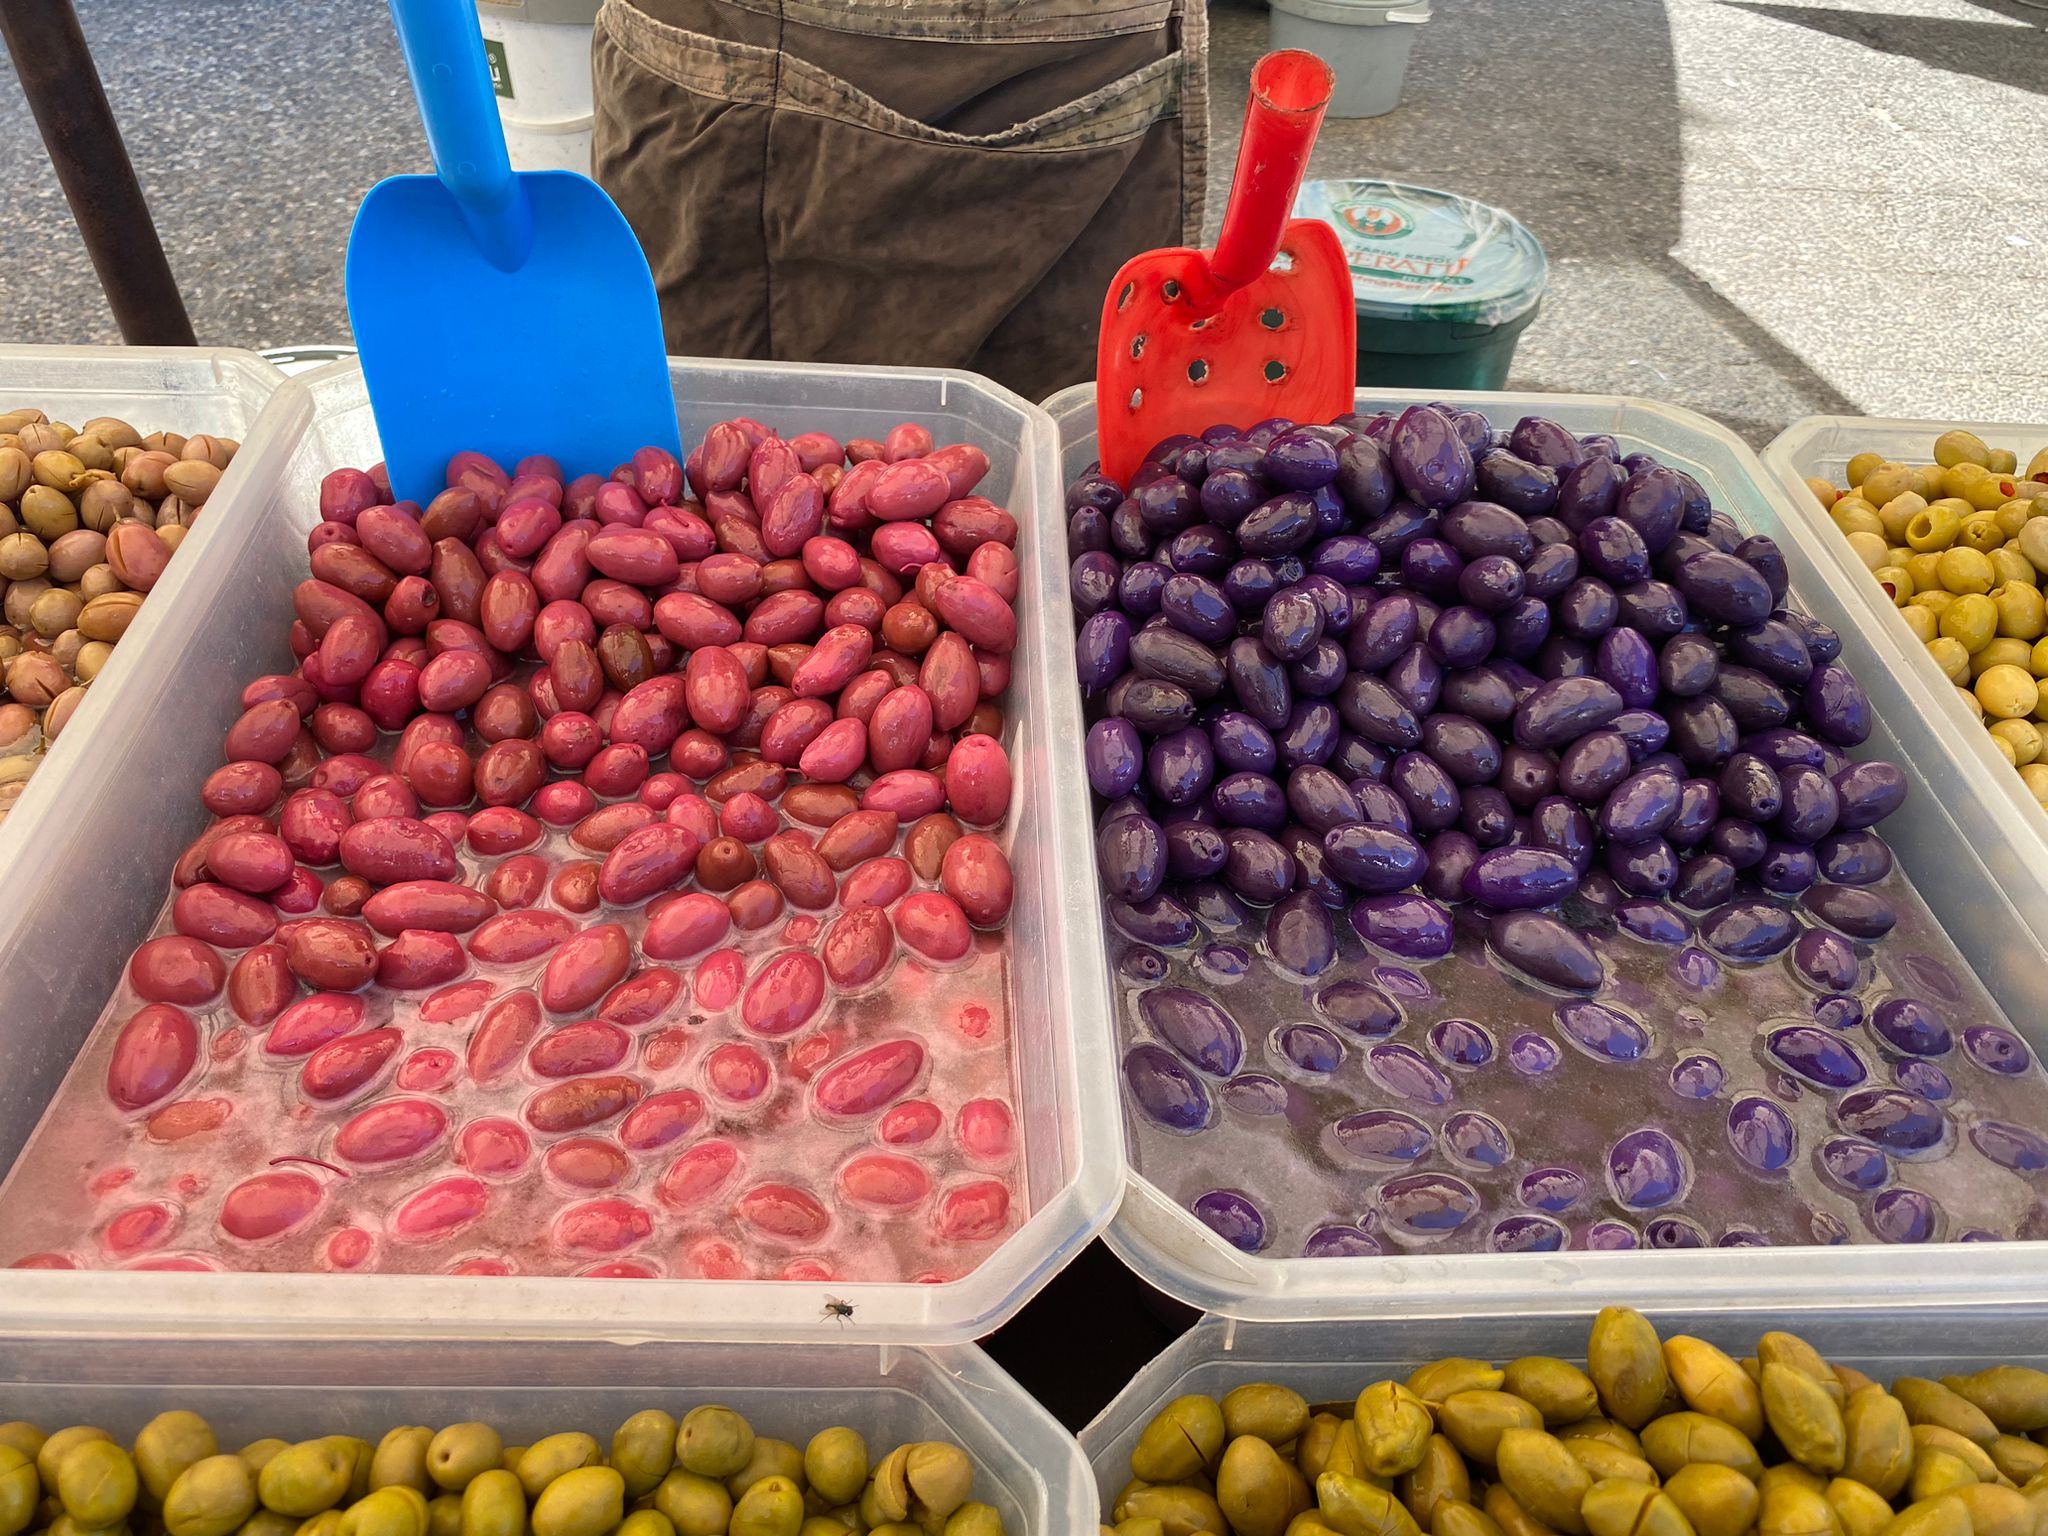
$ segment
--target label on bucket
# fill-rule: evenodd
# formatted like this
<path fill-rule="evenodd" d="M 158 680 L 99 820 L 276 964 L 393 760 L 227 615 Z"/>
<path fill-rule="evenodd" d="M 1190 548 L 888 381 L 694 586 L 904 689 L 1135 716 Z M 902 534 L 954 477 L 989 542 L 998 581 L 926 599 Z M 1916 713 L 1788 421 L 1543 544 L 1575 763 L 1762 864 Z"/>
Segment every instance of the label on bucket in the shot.
<path fill-rule="evenodd" d="M 1334 180 L 1306 182 L 1297 197 L 1294 216 L 1321 220 L 1334 227 L 1347 255 L 1359 315 L 1368 318 L 1499 325 L 1523 315 L 1541 299 L 1547 280 L 1547 262 L 1539 241 L 1509 213 L 1453 193 L 1374 180 Z"/>
<path fill-rule="evenodd" d="M 509 69 L 505 44 L 501 41 L 485 38 L 484 45 L 491 83 L 495 94 L 501 98 L 512 99 L 514 95 Z"/>

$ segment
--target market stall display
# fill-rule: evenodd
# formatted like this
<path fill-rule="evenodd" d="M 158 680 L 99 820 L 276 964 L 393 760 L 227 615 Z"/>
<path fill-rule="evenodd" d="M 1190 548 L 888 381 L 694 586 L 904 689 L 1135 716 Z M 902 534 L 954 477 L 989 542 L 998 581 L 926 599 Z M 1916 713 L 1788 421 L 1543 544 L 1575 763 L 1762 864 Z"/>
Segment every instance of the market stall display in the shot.
<path fill-rule="evenodd" d="M 545 496 L 503 498 L 495 524 L 442 528 L 506 486 L 482 473 L 411 520 L 359 473 L 288 487 L 297 518 L 253 556 L 286 568 L 291 540 L 326 575 L 375 578 L 373 547 L 397 560 L 381 607 L 310 580 L 279 583 L 276 627 L 238 652 L 267 675 L 191 753 L 208 807 L 239 817 L 271 787 L 278 831 L 225 821 L 187 853 L 166 928 L 143 949 L 68 1084 L 89 1125 L 60 1098 L 8 1187 L 9 1233 L 45 1262 L 575 1273 L 890 1283 L 920 1312 L 1019 1304 L 1043 1266 L 1036 1245 L 1078 1242 L 1116 1184 L 1082 1155 L 1098 1133 L 1074 1064 L 1093 1043 L 1062 995 L 1067 953 L 1023 946 L 1059 912 L 1062 838 L 1048 830 L 1052 688 L 1024 669 L 999 701 L 1003 648 L 1038 628 L 1038 604 L 981 544 L 1016 527 L 992 502 L 952 496 L 944 465 L 1024 508 L 1042 485 L 1031 424 L 1005 443 L 1002 397 L 931 375 L 961 447 L 927 457 L 926 429 L 904 426 L 887 461 L 879 384 L 915 375 L 846 379 L 872 415 L 813 383 L 810 410 L 856 444 L 835 510 L 797 456 L 822 442 L 699 415 L 690 469 L 653 456 L 636 495 L 621 481 L 577 488 L 614 515 L 568 518 Z M 483 725 L 459 747 L 430 712 L 398 738 L 373 728 L 391 700 L 343 641 L 410 623 L 397 600 L 439 601 L 435 561 L 478 622 L 434 617 L 371 665 Z M 847 538 L 907 571 L 923 564 L 936 609 L 852 588 L 860 560 Z M 827 605 L 794 552 L 766 571 L 736 551 L 749 541 L 853 559 Z M 352 368 L 329 381 L 340 410 L 304 447 L 320 457 L 368 415 Z M 727 544 L 707 555 L 705 589 L 662 591 L 683 572 L 663 529 Z M 544 670 L 488 644 L 520 627 L 566 625 Z M 360 702 L 313 701 L 271 661 L 296 621 L 304 676 Z M 531 583 L 506 568 L 459 593 L 463 556 L 499 564 L 509 542 L 535 556 Z M 659 643 L 674 666 L 605 702 L 606 668 L 644 667 Z M 701 370 L 696 406 L 779 370 Z M 920 701 L 963 730 L 963 747 L 901 725 Z M 310 836 L 320 878 L 255 866 Z M 792 702 L 758 759 L 740 744 Z M 870 665 L 849 652 L 895 609 Z M 815 1287 L 778 1306 L 815 1321 Z M 800 639 L 839 629 L 807 669 Z M 493 654 L 519 672 L 516 687 L 489 681 Z M 843 720 L 826 704 L 860 678 Z M 858 710 L 887 710 L 871 742 Z M 889 499 L 900 481 L 935 505 Z M 677 566 L 653 579 L 625 557 Z M 839 883 L 867 863 L 846 906 Z"/>
<path fill-rule="evenodd" d="M 1293 1325 L 1244 1329 L 1234 1353 L 1219 1352 L 1219 1325 L 1204 1325 L 1163 1355 L 1082 1436 L 1097 1471 L 1106 1524 L 1266 1536 L 1283 1532 L 1571 1533 L 1583 1536 L 1655 1531 L 1681 1536 L 1799 1533 L 2032 1532 L 2048 1506 L 2048 1375 L 2023 1326 L 2000 1345 L 1954 1319 L 1921 1317 L 1911 1342 L 1892 1336 L 1896 1314 L 1802 1315 L 1797 1333 L 1725 1312 L 1652 1319 L 1612 1306 L 1590 1319 L 1444 1319 L 1417 1337 L 1367 1324 Z M 1435 1349 L 1473 1351 L 1430 1359 Z"/>
<path fill-rule="evenodd" d="M 1828 627 L 1778 609 L 1795 558 L 1748 529 L 1776 516 L 1696 420 L 1652 409 L 1556 409 L 1575 429 L 1531 417 L 1498 437 L 1472 413 L 1519 414 L 1496 397 L 1468 396 L 1446 415 L 1363 395 L 1354 427 L 1401 434 L 1387 452 L 1279 430 L 1179 449 L 1126 498 L 1087 476 L 1086 415 L 1050 401 L 1069 447 L 1080 675 L 1095 695 L 1091 753 L 1136 1179 L 1112 1238 L 1192 1300 L 1262 1311 L 1356 1288 L 1379 1254 L 1542 1249 L 2040 1236 L 2030 1173 L 2043 1162 L 2039 1066 L 1899 874 L 1873 826 L 1918 772 L 1886 746 Z M 1353 1265 L 1326 1292 L 1296 1254 Z M 1541 913 L 1577 888 L 1561 923 Z M 1589 479 L 1616 505 L 1584 506 Z"/>

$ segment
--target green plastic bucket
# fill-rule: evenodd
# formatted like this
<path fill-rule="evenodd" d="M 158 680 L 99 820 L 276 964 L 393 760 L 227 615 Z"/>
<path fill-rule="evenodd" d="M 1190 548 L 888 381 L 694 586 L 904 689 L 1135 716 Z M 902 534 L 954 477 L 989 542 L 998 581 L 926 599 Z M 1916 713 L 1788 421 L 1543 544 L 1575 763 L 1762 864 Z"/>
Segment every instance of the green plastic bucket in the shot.
<path fill-rule="evenodd" d="M 1358 381 L 1361 385 L 1411 388 L 1497 390 L 1505 386 L 1519 334 L 1536 318 L 1547 283 L 1547 260 L 1538 240 L 1510 214 L 1454 193 L 1374 179 L 1306 182 L 1296 200 L 1295 215 L 1329 222 L 1340 238 L 1351 270 L 1357 314 Z"/>

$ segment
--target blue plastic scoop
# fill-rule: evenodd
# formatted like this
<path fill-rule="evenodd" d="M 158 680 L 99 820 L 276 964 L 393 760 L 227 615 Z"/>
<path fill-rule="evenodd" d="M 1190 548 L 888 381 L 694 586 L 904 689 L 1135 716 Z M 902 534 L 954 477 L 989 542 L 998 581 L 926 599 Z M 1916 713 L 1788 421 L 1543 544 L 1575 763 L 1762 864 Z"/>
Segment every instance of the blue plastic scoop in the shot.
<path fill-rule="evenodd" d="M 549 453 L 571 474 L 608 471 L 644 445 L 681 453 L 675 404 L 651 271 L 630 227 L 605 191 L 574 172 L 512 172 L 494 101 L 473 0 L 391 0 L 391 9 L 438 175 L 391 176 L 369 191 L 354 222 L 346 263 L 346 299 L 386 463 L 396 494 L 423 504 L 443 487 L 447 460 L 460 449 L 483 451 L 509 469 L 527 454 Z"/>

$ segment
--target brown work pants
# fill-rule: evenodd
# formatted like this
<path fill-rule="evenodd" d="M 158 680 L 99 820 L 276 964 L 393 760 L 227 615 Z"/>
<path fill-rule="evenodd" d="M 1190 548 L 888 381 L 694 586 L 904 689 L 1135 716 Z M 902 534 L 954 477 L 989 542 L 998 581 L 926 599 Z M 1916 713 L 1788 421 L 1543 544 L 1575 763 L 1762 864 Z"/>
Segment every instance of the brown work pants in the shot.
<path fill-rule="evenodd" d="M 1104 293 L 1120 264 L 1139 250 L 1194 242 L 1201 226 L 1206 140 L 1204 0 L 605 0 L 594 35 L 595 173 L 636 229 L 654 271 L 669 349 L 678 353 L 787 360 L 942 365 L 979 370 L 1033 399 L 1094 375 L 1095 335 Z"/>

